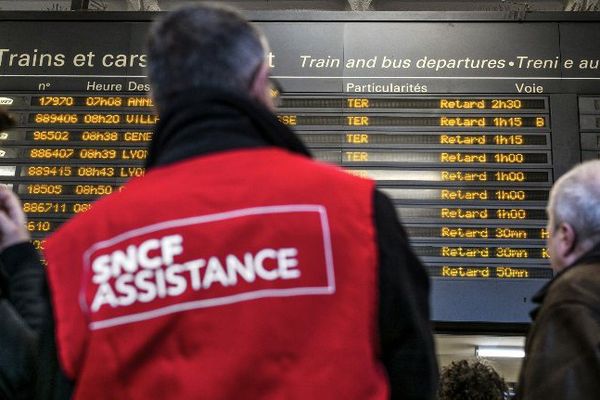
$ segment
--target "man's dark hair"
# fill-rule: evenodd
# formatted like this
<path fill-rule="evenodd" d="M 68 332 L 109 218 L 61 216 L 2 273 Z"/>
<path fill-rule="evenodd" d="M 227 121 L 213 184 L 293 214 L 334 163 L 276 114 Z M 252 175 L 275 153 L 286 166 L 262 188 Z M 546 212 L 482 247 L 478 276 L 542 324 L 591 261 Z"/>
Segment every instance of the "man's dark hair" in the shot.
<path fill-rule="evenodd" d="M 508 387 L 503 378 L 492 368 L 478 361 L 470 363 L 465 360 L 450 363 L 450 365 L 442 369 L 438 394 L 440 400 L 504 400 L 508 391 Z"/>
<path fill-rule="evenodd" d="M 2 131 L 10 128 L 14 126 L 14 121 L 5 110 L 1 109 L 0 110 L 0 131 Z"/>
<path fill-rule="evenodd" d="M 183 7 L 171 13 L 153 25 L 148 38 L 148 72 L 152 88 L 152 94 L 160 110 L 179 92 L 196 88 L 212 87 L 239 92 L 244 92 L 249 88 L 255 74 L 265 58 L 265 42 L 262 35 L 257 28 L 243 18 L 238 12 L 231 8 L 207 4 Z"/>

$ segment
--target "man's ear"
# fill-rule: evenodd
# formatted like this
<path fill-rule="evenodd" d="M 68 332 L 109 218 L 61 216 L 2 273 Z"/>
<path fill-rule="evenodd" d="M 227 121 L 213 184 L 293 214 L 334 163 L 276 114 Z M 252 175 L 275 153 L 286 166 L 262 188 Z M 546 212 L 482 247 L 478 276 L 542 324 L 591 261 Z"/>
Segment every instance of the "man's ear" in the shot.
<path fill-rule="evenodd" d="M 568 265 L 580 255 L 576 252 L 577 242 L 577 235 L 573 228 L 570 224 L 562 222 L 556 229 L 555 233 L 557 241 L 557 249 L 560 253 L 559 255 L 566 263 Z"/>
<path fill-rule="evenodd" d="M 274 110 L 275 107 L 270 94 L 269 73 L 270 68 L 267 63 L 262 63 L 258 68 L 250 85 L 249 91 L 250 97 L 256 100 L 262 104 L 270 110 Z"/>

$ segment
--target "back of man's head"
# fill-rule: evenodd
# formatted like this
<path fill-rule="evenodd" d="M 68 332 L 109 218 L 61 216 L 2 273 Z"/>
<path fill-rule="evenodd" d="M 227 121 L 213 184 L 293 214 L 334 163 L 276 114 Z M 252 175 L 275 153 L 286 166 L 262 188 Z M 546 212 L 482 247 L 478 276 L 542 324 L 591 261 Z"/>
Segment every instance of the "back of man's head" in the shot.
<path fill-rule="evenodd" d="M 266 47 L 266 42 L 257 28 L 247 21 L 235 9 L 209 4 L 202 4 L 181 8 L 168 14 L 153 25 L 148 37 L 148 69 L 153 96 L 160 110 L 179 93 L 196 88 L 213 88 L 239 92 L 247 92 L 253 80 L 255 73 L 264 62 Z"/>
<path fill-rule="evenodd" d="M 551 191 L 547 209 L 550 227 L 556 227 L 562 223 L 567 223 L 573 228 L 577 239 L 576 245 L 581 247 L 588 248 L 600 241 L 600 159 L 583 163 L 572 169 L 556 181 Z"/>

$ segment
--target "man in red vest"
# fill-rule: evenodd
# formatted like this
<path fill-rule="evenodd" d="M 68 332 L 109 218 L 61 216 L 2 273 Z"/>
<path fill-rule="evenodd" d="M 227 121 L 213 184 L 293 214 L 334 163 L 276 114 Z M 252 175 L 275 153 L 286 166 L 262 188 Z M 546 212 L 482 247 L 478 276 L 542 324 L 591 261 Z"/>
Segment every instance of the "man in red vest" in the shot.
<path fill-rule="evenodd" d="M 160 118 L 149 150 L 146 176 L 130 181 L 124 190 L 96 202 L 91 210 L 69 221 L 47 240 L 45 255 L 55 317 L 57 347 L 63 372 L 75 383 L 74 399 L 401 399 L 432 399 L 436 392 L 437 370 L 429 321 L 429 282 L 424 268 L 411 250 L 392 203 L 374 187 L 374 183 L 313 160 L 302 142 L 274 116 L 269 87 L 266 42 L 262 34 L 233 10 L 212 6 L 193 6 L 169 14 L 151 28 L 148 48 L 150 82 Z"/>

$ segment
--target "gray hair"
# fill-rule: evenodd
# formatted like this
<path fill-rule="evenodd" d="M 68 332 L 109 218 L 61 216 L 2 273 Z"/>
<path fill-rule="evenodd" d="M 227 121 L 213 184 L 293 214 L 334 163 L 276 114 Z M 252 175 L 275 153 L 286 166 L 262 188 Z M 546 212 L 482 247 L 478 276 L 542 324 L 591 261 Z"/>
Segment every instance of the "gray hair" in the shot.
<path fill-rule="evenodd" d="M 180 92 L 198 87 L 211 87 L 243 93 L 249 89 L 256 72 L 265 59 L 266 41 L 259 30 L 234 9 L 212 4 L 201 4 L 180 8 L 154 23 L 150 31 L 147 44 L 148 50 L 148 73 L 152 88 L 152 94 L 160 110 L 171 99 Z"/>
<path fill-rule="evenodd" d="M 600 160 L 594 160 L 583 163 L 572 169 L 556 181 L 551 191 L 547 207 L 547 212 L 550 220 L 551 228 L 555 228 L 561 223 L 567 223 L 572 226 L 577 236 L 578 245 L 593 245 L 600 241 Z"/>

